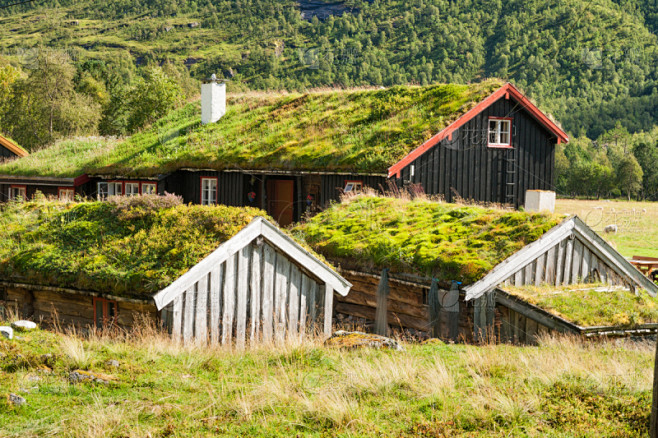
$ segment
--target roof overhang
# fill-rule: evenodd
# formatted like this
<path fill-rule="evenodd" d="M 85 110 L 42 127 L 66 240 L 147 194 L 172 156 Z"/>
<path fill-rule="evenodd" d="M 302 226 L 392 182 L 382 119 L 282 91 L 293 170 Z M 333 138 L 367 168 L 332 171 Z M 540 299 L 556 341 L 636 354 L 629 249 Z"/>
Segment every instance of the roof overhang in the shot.
<path fill-rule="evenodd" d="M 0 183 L 11 184 L 33 185 L 48 186 L 75 186 L 76 178 L 49 177 L 29 176 L 4 175 L 0 175 Z"/>
<path fill-rule="evenodd" d="M 487 97 L 451 124 L 442 130 L 388 169 L 388 178 L 395 177 L 399 178 L 401 170 L 436 145 L 446 138 L 451 139 L 454 132 L 472 119 L 484 110 L 503 97 L 508 98 L 512 97 L 540 123 L 556 136 L 558 144 L 565 143 L 569 141 L 568 135 L 534 104 L 519 90 L 510 83 L 506 84 Z"/>
<path fill-rule="evenodd" d="M 29 153 L 8 139 L 3 136 L 0 135 L 0 146 L 2 146 L 9 150 L 13 153 L 22 158 L 29 155 Z"/>

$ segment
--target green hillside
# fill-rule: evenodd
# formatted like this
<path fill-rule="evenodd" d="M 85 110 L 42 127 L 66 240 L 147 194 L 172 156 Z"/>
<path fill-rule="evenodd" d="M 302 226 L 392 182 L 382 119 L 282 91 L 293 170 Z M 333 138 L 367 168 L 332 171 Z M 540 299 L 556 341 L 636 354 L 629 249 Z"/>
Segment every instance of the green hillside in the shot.
<path fill-rule="evenodd" d="M 184 2 L 179 0 L 150 0 L 98 2 L 87 0 L 49 0 L 0 10 L 0 51 L 12 62 L 29 71 L 36 57 L 32 48 L 41 46 L 70 53 L 83 69 L 108 63 L 112 74 L 124 79 L 135 75 L 136 67 L 168 60 L 188 67 L 197 79 L 214 72 L 231 79 L 234 89 L 304 89 L 310 87 L 445 83 L 463 83 L 491 76 L 512 80 L 557 117 L 571 134 L 587 133 L 593 139 L 619 120 L 632 131 L 651 129 L 658 117 L 658 56 L 656 26 L 658 6 L 654 0 L 475 1 L 453 2 L 447 0 L 383 1 L 348 0 L 334 8 L 343 15 L 302 18 L 298 2 L 287 0 L 234 0 Z"/>

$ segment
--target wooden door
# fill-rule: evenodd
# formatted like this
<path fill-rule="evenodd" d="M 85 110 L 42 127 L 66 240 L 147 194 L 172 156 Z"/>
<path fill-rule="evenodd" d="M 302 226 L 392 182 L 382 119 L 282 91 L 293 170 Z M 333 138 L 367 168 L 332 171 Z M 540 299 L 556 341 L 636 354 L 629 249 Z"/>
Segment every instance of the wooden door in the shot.
<path fill-rule="evenodd" d="M 293 222 L 293 215 L 294 211 L 293 207 L 294 197 L 294 180 L 268 180 L 268 193 L 267 212 L 277 221 L 280 226 L 287 226 Z"/>

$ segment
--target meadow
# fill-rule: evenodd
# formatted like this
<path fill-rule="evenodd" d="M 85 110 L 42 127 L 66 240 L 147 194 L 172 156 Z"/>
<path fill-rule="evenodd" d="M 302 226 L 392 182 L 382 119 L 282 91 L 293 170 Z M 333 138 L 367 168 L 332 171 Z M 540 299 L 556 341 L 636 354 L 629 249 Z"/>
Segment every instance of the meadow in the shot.
<path fill-rule="evenodd" d="M 422 344 L 402 343 L 406 351 L 374 350 L 337 350 L 323 346 L 319 340 L 260 347 L 244 353 L 220 347 L 181 346 L 146 325 L 132 333 L 92 333 L 84 337 L 71 333 L 40 331 L 19 334 L 21 339 L 0 341 L 0 436 L 13 437 L 59 436 L 86 437 L 243 436 L 440 436 L 489 437 L 520 436 L 639 437 L 647 434 L 651 399 L 653 344 L 627 342 L 585 342 L 572 338 L 542 338 L 538 347 L 449 345 L 437 342 Z M 71 383 L 70 372 L 79 369 L 100 373 L 107 383 Z M 7 400 L 10 392 L 25 397 L 26 405 L 14 406 Z"/>

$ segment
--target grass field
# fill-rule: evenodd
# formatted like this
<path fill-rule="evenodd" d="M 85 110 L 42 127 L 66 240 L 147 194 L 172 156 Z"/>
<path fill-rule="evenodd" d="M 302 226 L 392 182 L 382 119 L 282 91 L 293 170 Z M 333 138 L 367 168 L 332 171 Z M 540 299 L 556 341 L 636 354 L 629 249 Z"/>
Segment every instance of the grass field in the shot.
<path fill-rule="evenodd" d="M 576 214 L 607 240 L 625 257 L 630 257 L 634 255 L 658 257 L 658 202 L 644 202 L 626 201 L 558 199 L 556 205 L 556 213 L 563 213 Z M 604 227 L 615 223 L 618 227 L 617 233 L 603 234 Z"/>
<path fill-rule="evenodd" d="M 20 334 L 22 340 L 0 340 L 0 437 L 66 436 L 85 437 L 244 436 L 397 436 L 496 437 L 519 436 L 590 437 L 637 437 L 647 435 L 650 410 L 653 358 L 653 344 L 584 343 L 568 338 L 544 338 L 539 347 L 445 345 L 441 344 L 404 344 L 405 352 L 365 350 L 345 351 L 326 348 L 318 342 L 257 349 L 244 353 L 219 348 L 181 347 L 153 331 L 142 329 L 140 333 L 118 337 L 92 336 L 88 338 L 42 331 Z M 108 383 L 70 383 L 69 373 L 77 368 L 103 374 Z M 7 400 L 10 392 L 26 398 L 26 405 L 14 406 Z M 117 359 L 118 369 L 106 363 Z"/>

